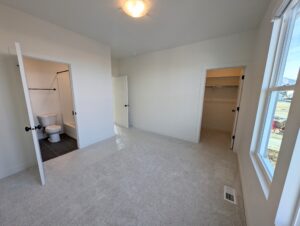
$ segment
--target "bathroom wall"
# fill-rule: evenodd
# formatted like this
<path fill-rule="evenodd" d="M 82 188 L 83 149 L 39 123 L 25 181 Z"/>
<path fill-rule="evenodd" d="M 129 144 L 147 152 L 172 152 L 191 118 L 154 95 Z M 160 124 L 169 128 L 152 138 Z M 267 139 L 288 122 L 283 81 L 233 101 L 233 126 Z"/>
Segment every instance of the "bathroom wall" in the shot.
<path fill-rule="evenodd" d="M 75 120 L 72 111 L 74 111 L 73 100 L 73 93 L 71 84 L 71 80 L 69 72 L 64 72 L 59 74 L 58 74 L 57 78 L 59 94 L 61 110 L 61 112 L 63 123 L 67 123 L 69 125 L 74 125 L 75 127 Z"/>
<path fill-rule="evenodd" d="M 24 57 L 24 62 L 27 79 L 29 89 L 30 88 L 55 88 L 57 91 L 35 90 L 29 90 L 31 101 L 32 107 L 36 124 L 39 124 L 37 117 L 39 114 L 52 113 L 56 113 L 58 117 L 57 118 L 57 124 L 62 125 L 62 111 L 60 99 L 60 90 L 58 85 L 58 81 L 56 72 L 66 70 L 68 69 L 68 65 L 49 61 L 38 60 L 32 58 Z M 40 130 L 38 133 L 39 139 L 46 137 Z"/>

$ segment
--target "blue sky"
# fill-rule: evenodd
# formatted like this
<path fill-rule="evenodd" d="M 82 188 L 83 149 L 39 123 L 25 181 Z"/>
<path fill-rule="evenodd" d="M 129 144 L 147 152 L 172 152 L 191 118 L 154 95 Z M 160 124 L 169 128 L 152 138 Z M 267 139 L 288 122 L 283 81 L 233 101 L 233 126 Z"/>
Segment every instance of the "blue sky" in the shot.
<path fill-rule="evenodd" d="M 299 73 L 300 61 L 300 16 L 298 16 L 297 20 L 296 20 L 292 38 L 290 45 L 290 49 L 288 55 L 286 67 L 284 73 L 284 77 L 287 78 L 295 80 L 297 79 L 298 71 Z"/>

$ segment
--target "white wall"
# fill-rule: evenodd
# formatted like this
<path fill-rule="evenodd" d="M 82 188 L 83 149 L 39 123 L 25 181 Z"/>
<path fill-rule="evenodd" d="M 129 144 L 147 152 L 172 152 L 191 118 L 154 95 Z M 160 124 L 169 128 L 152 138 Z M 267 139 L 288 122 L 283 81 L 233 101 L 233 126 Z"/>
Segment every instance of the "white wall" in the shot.
<path fill-rule="evenodd" d="M 254 168 L 250 156 L 251 141 L 253 128 L 254 126 L 258 103 L 267 57 L 272 28 L 271 20 L 274 10 L 282 0 L 274 0 L 271 3 L 259 30 L 253 65 L 247 69 L 243 95 L 242 99 L 240 117 L 240 122 L 237 129 L 238 136 L 236 142 L 235 148 L 238 153 L 244 198 L 245 209 L 248 226 L 259 226 L 257 225 L 269 226 L 274 225 L 277 210 L 290 161 L 292 152 L 300 122 L 299 117 L 293 118 L 295 119 L 289 126 L 292 133 L 284 135 L 287 137 L 282 144 L 283 150 L 280 154 L 273 180 L 269 193 L 269 198 L 267 199 L 264 194 Z M 287 220 L 287 215 L 280 215 L 277 220 L 283 222 Z M 293 210 L 287 205 L 284 207 L 287 212 Z M 294 116 L 297 110 L 299 115 L 299 109 L 292 110 Z M 289 224 L 276 224 L 279 225 L 291 225 Z"/>
<path fill-rule="evenodd" d="M 252 53 L 256 36 L 256 31 L 247 32 L 205 41 L 185 46 L 124 59 L 120 61 L 120 72 L 125 75 L 128 75 L 129 89 L 130 113 L 130 124 L 135 127 L 145 130 L 194 142 L 198 142 L 199 136 L 199 127 L 201 119 L 202 105 L 201 101 L 203 98 L 206 69 L 236 66 L 246 66 L 252 61 Z"/>
<path fill-rule="evenodd" d="M 114 58 L 113 57 L 111 61 L 112 75 L 113 77 L 117 77 L 120 76 L 119 65 L 119 60 Z"/>
<path fill-rule="evenodd" d="M 29 91 L 31 102 L 32 107 L 34 115 L 35 124 L 39 124 L 37 117 L 37 115 L 49 113 L 57 113 L 57 124 L 62 126 L 62 110 L 60 102 L 60 91 L 57 78 L 56 72 L 68 69 L 68 65 L 47 61 L 43 61 L 25 57 L 24 62 L 27 80 L 29 88 L 55 88 L 57 91 L 35 90 L 31 90 Z M 38 129 L 38 135 L 40 139 L 44 138 L 44 134 Z"/>
<path fill-rule="evenodd" d="M 23 126 L 28 125 L 26 117 L 26 111 L 23 102 L 23 94 L 20 92 L 21 88 L 17 85 L 19 81 L 16 57 L 14 56 L 14 41 L 20 42 L 25 55 L 55 61 L 71 64 L 76 110 L 78 112 L 77 119 L 79 130 L 79 146 L 83 147 L 110 137 L 114 135 L 113 130 L 112 97 L 111 64 L 110 48 L 79 35 L 38 19 L 29 15 L 5 6 L 0 5 L 0 55 L 1 63 L 0 76 L 1 92 L 0 101 L 1 105 L 0 116 L 2 126 L 0 140 L 1 145 L 0 150 L 0 178 L 14 173 L 31 165 L 35 162 L 33 155 L 33 149 L 30 134 L 25 134 Z"/>

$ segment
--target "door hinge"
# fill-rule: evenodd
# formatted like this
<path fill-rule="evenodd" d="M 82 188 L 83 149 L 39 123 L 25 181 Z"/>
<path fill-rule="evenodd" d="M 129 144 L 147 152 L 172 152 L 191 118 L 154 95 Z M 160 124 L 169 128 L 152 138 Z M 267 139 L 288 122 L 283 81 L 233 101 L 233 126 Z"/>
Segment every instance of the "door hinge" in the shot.
<path fill-rule="evenodd" d="M 237 111 L 240 111 L 240 107 L 237 107 Z"/>
<path fill-rule="evenodd" d="M 241 79 L 242 78 L 243 81 L 245 79 L 245 75 L 242 75 Z"/>
<path fill-rule="evenodd" d="M 235 136 L 232 136 L 233 141 L 235 138 Z"/>
<path fill-rule="evenodd" d="M 72 110 L 72 114 L 73 116 L 77 115 L 77 112 L 73 111 Z"/>

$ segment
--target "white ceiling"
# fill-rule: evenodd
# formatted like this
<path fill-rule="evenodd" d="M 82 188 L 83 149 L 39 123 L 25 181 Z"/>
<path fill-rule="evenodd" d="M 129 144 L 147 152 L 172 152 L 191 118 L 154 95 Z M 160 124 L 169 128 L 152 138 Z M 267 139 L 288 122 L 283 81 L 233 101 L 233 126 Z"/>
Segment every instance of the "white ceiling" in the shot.
<path fill-rule="evenodd" d="M 138 19 L 133 19 L 124 14 L 118 7 L 118 0 L 0 0 L 0 2 L 18 9 L 73 31 L 84 35 L 108 45 L 112 47 L 112 55 L 117 58 L 120 58 L 137 54 L 174 47 L 221 36 L 253 29 L 257 27 L 270 0 L 151 0 L 153 6 L 149 13 L 146 17 Z"/>

